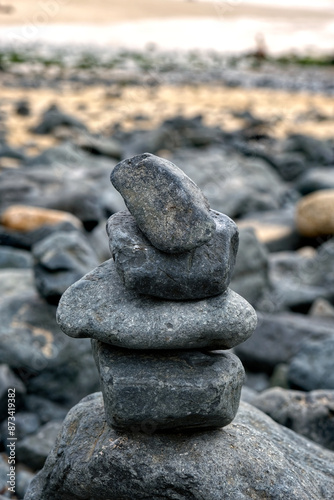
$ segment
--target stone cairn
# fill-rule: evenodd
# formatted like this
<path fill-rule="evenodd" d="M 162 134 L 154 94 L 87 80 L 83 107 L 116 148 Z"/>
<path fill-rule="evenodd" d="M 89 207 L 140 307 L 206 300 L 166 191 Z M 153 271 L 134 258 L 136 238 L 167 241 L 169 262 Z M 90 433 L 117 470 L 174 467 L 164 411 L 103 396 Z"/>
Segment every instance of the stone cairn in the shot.
<path fill-rule="evenodd" d="M 251 306 L 240 296 L 228 288 L 235 262 L 238 245 L 238 231 L 234 222 L 226 215 L 210 210 L 208 202 L 197 186 L 177 167 L 167 160 L 146 153 L 120 162 L 111 173 L 111 182 L 123 197 L 128 210 L 117 213 L 108 219 L 107 228 L 113 259 L 108 260 L 70 287 L 63 295 L 58 308 L 58 322 L 65 333 L 72 337 L 91 337 L 94 356 L 100 375 L 107 424 L 118 429 L 140 430 L 149 433 L 165 429 L 176 430 L 227 426 L 233 419 L 238 409 L 245 372 L 239 359 L 227 350 L 245 341 L 252 333 L 256 325 L 256 315 Z"/>

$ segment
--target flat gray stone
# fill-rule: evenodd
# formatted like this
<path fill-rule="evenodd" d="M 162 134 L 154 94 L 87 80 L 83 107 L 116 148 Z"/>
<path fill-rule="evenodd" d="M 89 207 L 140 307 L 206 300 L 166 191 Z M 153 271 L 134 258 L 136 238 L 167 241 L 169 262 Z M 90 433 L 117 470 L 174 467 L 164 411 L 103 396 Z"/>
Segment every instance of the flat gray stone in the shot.
<path fill-rule="evenodd" d="M 193 250 L 180 254 L 168 254 L 155 248 L 144 235 L 129 212 L 125 211 L 116 214 L 109 218 L 107 225 L 107 230 L 110 241 L 110 250 L 113 256 L 117 270 L 125 286 L 140 293 L 175 300 L 195 299 L 208 297 L 216 295 L 226 290 L 230 282 L 235 263 L 238 246 L 238 230 L 236 224 L 226 215 L 211 211 L 209 211 L 216 225 L 216 232 L 209 242 Z"/>
<path fill-rule="evenodd" d="M 111 181 L 115 188 L 121 193 L 127 207 L 136 220 L 139 227 L 152 244 L 160 250 L 169 253 L 181 253 L 195 248 L 209 241 L 215 232 L 215 224 L 209 213 L 209 203 L 195 183 L 180 169 L 169 161 L 148 153 L 144 153 L 122 161 L 116 165 L 111 174 Z"/>
<path fill-rule="evenodd" d="M 282 500 L 332 500 L 334 487 L 334 454 L 275 422 L 269 417 L 250 405 L 242 402 L 235 420 L 228 426 L 222 429 L 182 433 L 158 433 L 150 434 L 116 430 L 106 425 L 102 395 L 98 393 L 87 397 L 68 413 L 54 448 L 48 457 L 43 469 L 30 484 L 25 500 L 102 500 L 146 500 L 150 499 L 179 500 L 259 500 L 263 499 Z"/>
<path fill-rule="evenodd" d="M 92 345 L 95 360 L 99 371 L 107 421 L 109 425 L 119 428 L 129 428 L 153 432 L 159 429 L 169 429 L 222 427 L 228 425 L 234 418 L 238 409 L 241 389 L 244 379 L 244 369 L 239 359 L 231 353 L 190 351 L 167 351 L 150 353 L 118 348 L 93 340 Z"/>
<path fill-rule="evenodd" d="M 164 300 L 138 294 L 124 287 L 111 258 L 86 275 L 67 290 L 61 298 L 57 312 L 57 321 L 62 330 L 68 335 L 76 338 L 91 337 L 101 341 L 122 347 L 137 349 L 174 349 L 195 348 L 228 349 L 245 341 L 252 333 L 256 325 L 257 319 L 255 311 L 244 299 L 229 289 L 222 294 L 208 299 L 181 302 Z"/>

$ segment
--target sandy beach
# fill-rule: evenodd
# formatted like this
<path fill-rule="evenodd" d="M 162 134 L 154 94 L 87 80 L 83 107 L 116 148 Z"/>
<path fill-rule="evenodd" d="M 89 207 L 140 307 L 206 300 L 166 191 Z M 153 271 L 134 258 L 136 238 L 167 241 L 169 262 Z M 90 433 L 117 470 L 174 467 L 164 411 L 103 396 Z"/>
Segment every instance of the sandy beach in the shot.
<path fill-rule="evenodd" d="M 269 50 L 273 53 L 292 51 L 329 52 L 333 51 L 334 23 L 334 3 L 324 0 L 318 3 L 307 2 L 302 6 L 296 2 L 288 3 L 235 0 L 204 2 L 168 0 L 135 0 L 124 2 L 117 0 L 87 0 L 83 2 L 78 0 L 42 0 L 38 2 L 31 0 L 19 0 L 11 3 L 1 2 L 0 7 L 0 43 L 49 43 L 59 45 L 74 43 L 88 46 L 101 45 L 143 48 L 149 43 L 155 43 L 159 49 L 214 49 L 226 52 L 240 52 L 254 48 L 256 36 L 261 33 Z"/>

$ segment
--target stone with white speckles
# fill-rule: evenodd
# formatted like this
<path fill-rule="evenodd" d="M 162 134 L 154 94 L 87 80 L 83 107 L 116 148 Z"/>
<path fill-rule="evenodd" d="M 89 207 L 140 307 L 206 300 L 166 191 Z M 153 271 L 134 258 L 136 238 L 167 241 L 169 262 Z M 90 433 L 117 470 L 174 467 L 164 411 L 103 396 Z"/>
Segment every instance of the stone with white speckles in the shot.
<path fill-rule="evenodd" d="M 134 349 L 189 349 L 196 348 L 229 349 L 245 341 L 254 331 L 257 321 L 256 313 L 246 300 L 228 288 L 224 293 L 211 298 L 193 301 L 171 301 L 138 294 L 125 288 L 115 268 L 114 262 L 110 259 L 86 275 L 67 290 L 61 298 L 57 312 L 57 320 L 62 330 L 69 336 L 78 338 L 89 337 L 114 345 Z"/>

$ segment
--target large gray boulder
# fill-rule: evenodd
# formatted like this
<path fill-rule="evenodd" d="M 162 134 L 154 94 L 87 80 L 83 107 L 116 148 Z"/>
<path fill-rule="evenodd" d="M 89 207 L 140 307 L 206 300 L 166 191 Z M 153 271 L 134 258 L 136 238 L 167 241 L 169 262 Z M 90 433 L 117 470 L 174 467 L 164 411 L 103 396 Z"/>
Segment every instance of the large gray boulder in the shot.
<path fill-rule="evenodd" d="M 228 349 L 246 340 L 253 332 L 257 320 L 255 311 L 244 299 L 229 289 L 221 295 L 196 301 L 177 301 L 163 300 L 138 294 L 125 288 L 115 268 L 114 262 L 110 259 L 89 273 L 69 288 L 61 298 L 57 312 L 57 319 L 61 328 L 67 335 L 77 338 L 89 337 L 121 347 L 136 349 L 188 349 L 205 347 L 215 349 Z"/>
<path fill-rule="evenodd" d="M 93 339 L 92 343 L 95 360 L 99 371 L 107 421 L 109 425 L 119 428 L 143 429 L 148 428 L 153 431 L 159 429 L 174 429 L 206 427 L 220 427 L 228 425 L 233 419 L 238 409 L 241 389 L 244 379 L 244 369 L 239 359 L 231 353 L 215 352 L 203 352 L 195 350 L 153 352 L 149 353 L 117 348 Z"/>
<path fill-rule="evenodd" d="M 68 413 L 54 448 L 50 454 L 43 469 L 30 484 L 25 500 L 53 500 L 58 497 L 64 500 L 125 500 L 132 499 L 141 500 L 162 498 L 168 500 L 246 500 L 250 499 L 329 500 L 333 499 L 334 483 L 334 454 L 276 423 L 263 413 L 246 403 L 242 403 L 236 418 L 230 425 L 220 430 L 182 433 L 159 433 L 149 434 L 118 431 L 106 425 L 102 395 L 97 393 L 84 399 Z"/>
<path fill-rule="evenodd" d="M 116 165 L 111 174 L 111 181 L 114 186 L 121 194 L 130 212 L 134 217 L 140 229 L 153 245 L 160 250 L 170 253 L 179 253 L 193 249 L 209 241 L 215 232 L 215 224 L 209 213 L 209 203 L 195 183 L 180 169 L 169 161 L 148 153 L 144 153 L 125 160 Z"/>
<path fill-rule="evenodd" d="M 142 294 L 147 294 L 173 300 L 199 299 L 216 295 L 225 291 L 229 284 L 234 267 L 238 245 L 238 230 L 236 225 L 229 217 L 211 210 L 210 213 L 216 225 L 216 229 L 214 235 L 209 242 L 193 250 L 174 255 L 163 252 L 154 247 L 144 235 L 129 212 L 120 212 L 114 215 L 108 220 L 107 229 L 110 242 L 110 250 L 113 256 L 117 270 L 125 286 Z"/>

